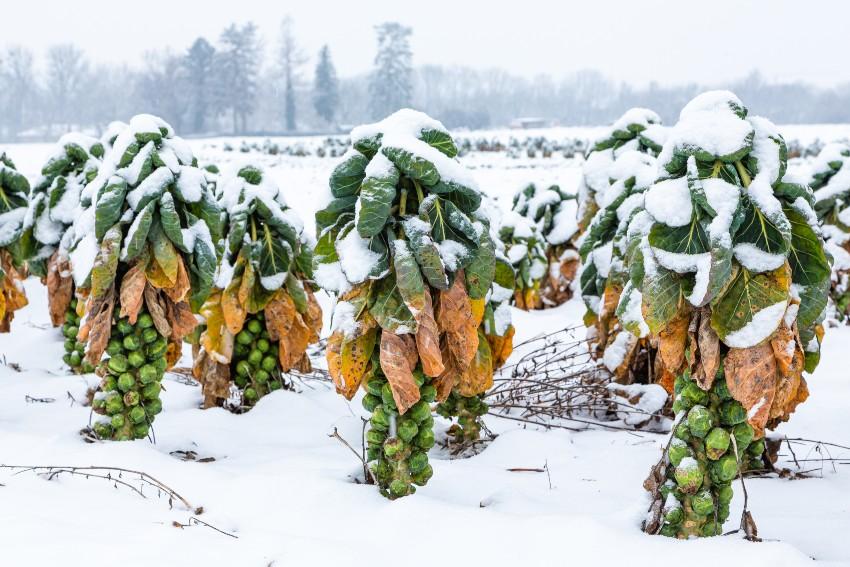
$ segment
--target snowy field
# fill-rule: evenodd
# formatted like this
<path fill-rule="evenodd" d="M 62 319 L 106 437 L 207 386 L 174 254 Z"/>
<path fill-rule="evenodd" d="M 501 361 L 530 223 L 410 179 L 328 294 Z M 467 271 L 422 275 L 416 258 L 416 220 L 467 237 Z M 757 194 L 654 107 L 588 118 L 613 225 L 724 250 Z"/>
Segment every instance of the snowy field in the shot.
<path fill-rule="evenodd" d="M 30 305 L 16 315 L 11 334 L 0 335 L 0 465 L 112 465 L 146 472 L 175 490 L 202 515 L 147 488 L 142 496 L 103 480 L 61 476 L 52 481 L 28 472 L 0 471 L 0 566 L 212 566 L 363 565 L 620 565 L 733 566 L 850 565 L 850 451 L 833 448 L 830 454 L 801 446 L 795 455 L 809 479 L 748 479 L 749 505 L 765 542 L 753 545 L 734 535 L 687 542 L 643 535 L 639 526 L 648 503 L 641 485 L 666 440 L 666 435 L 598 429 L 579 432 L 526 429 L 514 422 L 487 415 L 487 426 L 500 435 L 474 458 L 454 459 L 439 449 L 432 450 L 433 479 L 413 496 L 390 503 L 373 487 L 353 482 L 363 470 L 353 455 L 331 435 L 335 429 L 359 449 L 363 411 L 357 398 L 349 404 L 323 382 L 304 382 L 298 392 L 278 391 L 262 399 L 250 413 L 235 416 L 221 409 L 200 410 L 201 390 L 174 373 L 165 376 L 162 411 L 155 423 L 156 442 L 84 443 L 77 432 L 90 421 L 90 409 L 79 404 L 96 378 L 69 375 L 62 365 L 62 336 L 49 325 L 45 288 L 33 278 L 26 283 Z M 821 365 L 809 381 L 812 396 L 777 434 L 849 446 L 850 377 L 846 365 L 850 328 L 827 330 Z M 191 140 L 201 164 L 214 163 L 227 167 L 253 160 L 268 167 L 307 226 L 323 199 L 334 158 L 288 157 L 222 151 L 225 140 L 237 148 L 242 139 Z M 528 181 L 574 188 L 580 179 L 580 158 L 507 158 L 502 154 L 471 154 L 465 158 L 483 189 L 508 208 L 513 192 Z M 539 313 L 514 312 L 518 341 L 580 323 L 583 307 L 577 298 L 560 308 Z M 36 176 L 50 144 L 6 145 L 5 149 L 25 174 Z M 849 125 L 783 127 L 786 137 L 806 143 L 850 136 Z M 594 136 L 594 129 L 546 129 L 546 136 Z M 726 531 L 736 528 L 743 499 L 738 485 Z M 541 131 L 493 131 L 481 135 L 526 137 Z M 547 472 L 511 472 L 513 468 L 544 468 Z M 197 455 L 193 462 L 179 458 L 187 450 Z M 437 418 L 438 438 L 448 423 Z M 320 293 L 327 316 L 331 299 Z M 179 366 L 190 366 L 188 347 Z M 842 456 L 844 465 L 821 459 Z M 783 449 L 782 465 L 792 457 Z M 192 523 L 193 516 L 213 527 Z"/>

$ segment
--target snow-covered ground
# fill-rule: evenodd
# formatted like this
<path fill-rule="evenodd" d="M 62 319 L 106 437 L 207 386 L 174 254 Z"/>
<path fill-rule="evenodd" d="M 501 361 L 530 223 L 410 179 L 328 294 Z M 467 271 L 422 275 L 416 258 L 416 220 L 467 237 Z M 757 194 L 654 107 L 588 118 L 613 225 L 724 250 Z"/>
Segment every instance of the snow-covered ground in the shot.
<path fill-rule="evenodd" d="M 93 378 L 68 375 L 61 362 L 62 338 L 49 324 L 44 287 L 32 278 L 26 285 L 31 304 L 16 316 L 11 333 L 0 337 L 0 465 L 113 465 L 147 472 L 180 493 L 193 506 L 205 509 L 197 518 L 236 538 L 202 525 L 188 525 L 194 513 L 146 488 L 144 497 L 103 480 L 61 476 L 52 480 L 0 468 L 0 566 L 137 566 L 202 565 L 206 566 L 363 565 L 648 565 L 772 565 L 850 565 L 850 466 L 817 461 L 827 453 L 798 449 L 796 457 L 812 477 L 804 480 L 749 479 L 749 504 L 765 543 L 753 544 L 732 536 L 685 542 L 643 535 L 639 527 L 647 505 L 641 483 L 660 455 L 665 435 L 619 431 L 538 431 L 488 415 L 486 425 L 500 436 L 475 457 L 455 460 L 436 448 L 432 453 L 435 476 L 412 497 L 389 503 L 374 488 L 353 482 L 362 469 L 352 453 L 330 435 L 334 429 L 359 448 L 363 411 L 357 398 L 349 404 L 321 381 L 302 384 L 299 393 L 282 391 L 267 396 L 248 414 L 233 415 L 221 409 L 200 410 L 200 389 L 171 374 L 166 377 L 162 411 L 155 423 L 156 445 L 146 441 L 86 444 L 77 432 L 90 421 L 90 409 L 79 404 Z M 777 433 L 849 446 L 850 381 L 846 365 L 850 329 L 828 329 L 821 366 L 810 380 L 811 397 Z M 222 152 L 221 140 L 191 140 L 201 163 L 258 161 L 268 166 L 293 206 L 308 222 L 323 199 L 327 177 L 336 160 Z M 483 188 L 507 208 L 514 190 L 530 181 L 576 187 L 580 161 L 560 157 L 507 159 L 503 154 L 472 154 L 466 158 Z M 519 340 L 580 323 L 583 310 L 577 299 L 559 308 L 539 313 L 513 313 Z M 51 146 L 36 144 L 4 147 L 23 172 L 34 177 Z M 850 126 L 801 127 L 787 137 L 830 139 L 850 135 Z M 735 529 L 743 497 L 738 486 L 727 530 Z M 176 451 L 194 451 L 203 462 L 181 460 Z M 544 468 L 549 472 L 510 472 L 511 468 Z M 850 459 L 850 451 L 832 450 L 831 456 Z M 438 419 L 438 432 L 448 425 Z M 322 293 L 323 308 L 331 304 Z"/>

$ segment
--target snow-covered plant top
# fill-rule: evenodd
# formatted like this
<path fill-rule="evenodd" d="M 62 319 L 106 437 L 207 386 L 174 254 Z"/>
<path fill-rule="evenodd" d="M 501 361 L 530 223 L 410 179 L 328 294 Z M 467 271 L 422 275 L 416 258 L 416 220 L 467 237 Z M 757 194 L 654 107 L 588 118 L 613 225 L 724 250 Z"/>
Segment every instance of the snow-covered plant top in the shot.
<path fill-rule="evenodd" d="M 659 154 L 669 134 L 670 129 L 662 125 L 660 117 L 653 111 L 643 108 L 632 108 L 624 113 L 603 136 L 592 145 L 583 166 L 583 175 L 578 194 L 579 210 L 578 215 L 580 227 L 585 230 L 600 206 L 597 202 L 597 195 L 604 193 L 612 182 L 611 168 L 620 155 L 634 151 L 654 156 Z"/>
<path fill-rule="evenodd" d="M 811 164 L 809 185 L 814 192 L 815 203 L 814 207 L 819 219 L 824 226 L 825 237 L 836 245 L 843 245 L 850 237 L 850 178 L 850 145 L 843 143 L 832 143 L 826 145 Z"/>
<path fill-rule="evenodd" d="M 25 237 L 29 245 L 28 253 L 30 269 L 38 275 L 46 275 L 46 261 L 58 248 L 69 227 L 73 224 L 80 209 L 80 199 L 83 189 L 97 174 L 104 152 L 104 145 L 97 139 L 77 133 L 69 133 L 60 138 L 53 153 L 41 170 L 41 175 L 32 189 L 29 200 L 29 208 L 24 225 L 25 230 L 31 233 Z"/>
<path fill-rule="evenodd" d="M 84 188 L 81 197 L 82 210 L 74 223 L 70 257 L 76 286 L 85 286 L 90 278 L 94 293 L 104 293 L 114 278 L 118 262 L 127 265 L 140 261 L 148 262 L 150 276 L 165 277 L 171 284 L 177 276 L 175 258 L 184 256 L 194 302 L 199 305 L 211 289 L 217 264 L 215 243 L 222 237 L 222 214 L 206 183 L 204 172 L 198 168 L 190 146 L 182 139 L 175 136 L 170 126 L 159 118 L 149 115 L 137 115 L 132 118 L 128 126 L 117 135 L 113 147 L 106 155 L 96 177 Z"/>
<path fill-rule="evenodd" d="M 535 223 L 549 245 L 558 246 L 563 245 L 572 239 L 578 231 L 577 218 L 577 206 L 576 195 L 563 190 L 557 185 L 552 185 L 546 188 L 531 183 L 519 191 L 514 195 L 512 210 L 521 215 L 530 219 Z"/>
<path fill-rule="evenodd" d="M 293 210 L 288 207 L 282 192 L 271 176 L 260 167 L 247 165 L 233 174 L 222 176 L 219 183 L 221 195 L 220 203 L 227 214 L 226 245 L 216 283 L 217 287 L 224 289 L 241 286 L 240 282 L 247 277 L 253 284 L 251 293 L 260 309 L 264 307 L 267 297 L 284 286 L 294 298 L 304 298 L 304 290 L 301 279 L 311 279 L 312 263 L 312 251 L 304 233 L 302 221 Z"/>
<path fill-rule="evenodd" d="M 633 150 L 619 154 L 609 169 L 610 183 L 596 196 L 599 209 L 592 219 L 579 251 L 583 261 L 583 267 L 580 279 L 582 297 L 590 311 L 599 316 L 600 301 L 608 285 L 611 293 L 619 294 L 628 280 L 628 272 L 624 262 L 627 241 L 626 230 L 634 214 L 644 207 L 644 193 L 657 177 L 656 159 L 650 155 Z"/>
<path fill-rule="evenodd" d="M 516 272 L 515 287 L 515 304 L 522 309 L 534 309 L 540 307 L 541 302 L 540 291 L 543 280 L 547 273 L 548 261 L 546 252 L 547 246 L 546 241 L 537 224 L 533 220 L 514 211 L 509 211 L 503 216 L 499 232 L 499 238 L 504 245 L 506 258 Z"/>
<path fill-rule="evenodd" d="M 733 351 L 760 352 L 765 348 L 779 360 L 772 363 L 778 378 L 796 383 L 752 412 L 750 422 L 759 432 L 769 419 L 784 419 L 805 396 L 800 373 L 804 367 L 811 372 L 817 363 L 830 271 L 813 208 L 814 198 L 808 186 L 783 182 L 786 165 L 785 142 L 774 125 L 764 118 L 750 117 L 738 97 L 726 91 L 714 91 L 698 96 L 685 107 L 658 159 L 660 178 L 645 192 L 644 210 L 637 212 L 629 225 L 627 262 L 632 282 L 620 299 L 621 305 L 631 303 L 630 290 L 641 291 L 644 318 L 652 334 L 667 332 L 676 321 L 685 321 L 697 308 L 710 313 L 710 326 L 699 332 L 714 335 Z M 740 400 L 749 410 L 759 399 Z M 704 378 L 710 386 L 713 375 Z"/>
<path fill-rule="evenodd" d="M 102 144 L 107 151 L 111 149 L 120 133 L 128 127 L 128 125 L 121 121 L 111 121 L 101 135 L 100 140 Z"/>
<path fill-rule="evenodd" d="M 28 208 L 28 196 L 30 185 L 26 177 L 17 171 L 13 161 L 3 152 L 0 156 L 0 249 L 9 249 L 15 264 L 19 266 L 25 260 L 23 256 L 24 250 L 21 244 L 21 238 Z"/>

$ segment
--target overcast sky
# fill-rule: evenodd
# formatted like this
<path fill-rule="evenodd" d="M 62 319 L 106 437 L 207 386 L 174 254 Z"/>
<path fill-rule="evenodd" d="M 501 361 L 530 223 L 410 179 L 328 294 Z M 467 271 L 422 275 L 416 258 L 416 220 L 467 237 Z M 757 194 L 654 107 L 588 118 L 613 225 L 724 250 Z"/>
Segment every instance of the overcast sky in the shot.
<path fill-rule="evenodd" d="M 393 19 L 413 27 L 414 64 L 458 64 L 476 67 L 499 67 L 527 76 L 545 72 L 558 77 L 580 69 L 595 68 L 615 79 L 644 84 L 653 79 L 665 84 L 692 81 L 710 83 L 740 77 L 757 68 L 768 80 L 802 80 L 824 86 L 850 81 L 850 2 L 841 0 L 712 0 L 697 2 L 677 0 L 406 0 L 282 0 L 148 0 L 128 2 L 117 0 L 31 0 L 7 2 L 1 42 L 23 44 L 42 55 L 49 44 L 72 41 L 83 47 L 94 61 L 142 63 L 144 52 L 168 46 L 182 51 L 200 34 L 214 41 L 226 23 L 253 20 L 260 26 L 267 48 L 276 47 L 279 22 L 288 13 L 294 18 L 297 37 L 311 57 L 324 42 L 329 44 L 340 75 L 347 76 L 369 70 L 374 53 L 374 24 Z"/>

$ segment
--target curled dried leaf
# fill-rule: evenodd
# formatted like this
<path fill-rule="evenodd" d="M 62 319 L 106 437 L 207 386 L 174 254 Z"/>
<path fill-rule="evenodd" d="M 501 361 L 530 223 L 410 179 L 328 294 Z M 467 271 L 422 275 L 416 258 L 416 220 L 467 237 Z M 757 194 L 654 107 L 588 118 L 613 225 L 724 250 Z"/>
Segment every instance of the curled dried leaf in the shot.
<path fill-rule="evenodd" d="M 46 286 L 48 291 L 48 304 L 51 321 L 54 327 L 62 325 L 64 321 L 65 315 L 73 296 L 73 280 L 71 276 L 69 262 L 65 259 L 60 259 L 58 252 L 54 252 L 48 261 L 47 268 Z"/>
<path fill-rule="evenodd" d="M 468 367 L 475 355 L 478 347 L 478 331 L 473 318 L 471 304 L 465 286 L 463 272 L 459 270 L 452 285 L 448 290 L 440 292 L 440 303 L 438 324 L 445 334 L 445 342 L 454 359 L 456 368 L 462 372 Z"/>
<path fill-rule="evenodd" d="M 757 438 L 762 436 L 770 414 L 770 410 L 776 394 L 777 380 L 777 365 L 770 342 L 766 341 L 756 346 L 742 349 L 730 348 L 724 361 L 724 369 L 728 387 L 732 396 L 744 406 L 748 413 L 748 421 L 755 430 Z"/>
<path fill-rule="evenodd" d="M 182 340 L 176 341 L 172 339 L 169 339 L 166 351 L 166 363 L 167 369 L 173 368 L 179 360 L 182 354 L 182 348 L 183 344 Z"/>
<path fill-rule="evenodd" d="M 358 389 L 369 367 L 369 363 L 376 344 L 378 333 L 377 325 L 372 317 L 366 314 L 364 318 L 360 321 L 355 331 L 349 337 L 344 337 L 341 345 L 340 376 L 340 383 L 343 388 L 337 387 L 349 400 Z"/>
<path fill-rule="evenodd" d="M 423 371 L 426 376 L 433 377 L 440 376 L 445 369 L 442 358 L 439 341 L 439 329 L 435 319 L 430 290 L 425 288 L 424 308 L 415 315 L 418 325 L 418 331 L 415 338 L 419 357 L 422 362 Z"/>
<path fill-rule="evenodd" d="M 472 396 L 484 393 L 493 385 L 493 362 L 492 355 L 489 344 L 482 331 L 479 330 L 479 339 L 476 354 L 471 363 L 458 380 L 458 392 L 463 396 Z"/>
<path fill-rule="evenodd" d="M 143 304 L 144 293 L 147 282 L 145 271 L 146 272 L 148 260 L 148 254 L 140 254 L 134 263 L 126 273 L 123 278 L 121 283 L 119 297 L 121 309 L 120 310 L 120 316 L 127 317 L 131 324 L 135 324 L 140 310 Z"/>
<path fill-rule="evenodd" d="M 307 299 L 307 310 L 304 319 L 309 329 L 311 330 L 310 343 L 318 342 L 323 326 L 323 315 L 321 307 L 315 297 L 314 293 L 306 285 L 305 288 Z"/>
<path fill-rule="evenodd" d="M 513 347 L 513 338 L 515 334 L 515 328 L 511 324 L 503 336 L 495 335 L 487 335 L 487 339 L 490 346 L 493 359 L 493 369 L 496 370 L 502 367 L 508 359 L 512 353 Z"/>
<path fill-rule="evenodd" d="M 231 361 L 234 343 L 234 334 L 230 332 L 225 323 L 221 303 L 222 291 L 215 290 L 200 309 L 200 314 L 204 317 L 206 324 L 205 328 L 200 337 L 200 345 L 213 361 L 223 364 L 227 364 Z"/>
<path fill-rule="evenodd" d="M 204 396 L 204 409 L 221 405 L 221 402 L 229 397 L 230 381 L 230 368 L 229 364 L 216 361 L 211 357 L 207 351 L 201 350 L 195 360 L 192 371 L 195 378 L 201 383 Z"/>
<path fill-rule="evenodd" d="M 162 335 L 167 338 L 171 337 L 172 330 L 168 320 L 166 308 L 162 297 L 157 289 L 148 283 L 145 287 L 144 295 L 146 307 L 152 318 L 156 329 Z"/>
<path fill-rule="evenodd" d="M 348 399 L 351 399 L 359 386 L 359 384 L 353 388 L 342 378 L 342 361 L 341 350 L 344 337 L 342 331 L 336 331 L 328 338 L 326 352 L 326 357 L 329 373 L 334 383 L 336 391 Z"/>
<path fill-rule="evenodd" d="M 85 360 L 92 365 L 96 365 L 100 360 L 108 344 L 111 332 L 116 293 L 113 285 L 100 296 L 89 298 L 85 320 L 78 333 L 78 340 L 87 342 Z"/>
<path fill-rule="evenodd" d="M 165 293 L 173 302 L 178 303 L 185 300 L 191 288 L 189 277 L 183 260 L 181 256 L 177 254 L 176 259 L 176 276 L 173 286 L 162 289 Z"/>
<path fill-rule="evenodd" d="M 688 341 L 688 330 L 690 322 L 691 311 L 683 308 L 658 334 L 658 350 L 661 361 L 670 372 L 677 374 L 684 368 L 686 360 L 685 357 L 685 352 Z"/>
<path fill-rule="evenodd" d="M 409 408 L 419 400 L 420 396 L 419 388 L 413 375 L 409 362 L 411 354 L 407 351 L 412 347 L 401 336 L 388 332 L 381 332 L 380 357 L 381 368 L 389 383 L 399 413 L 403 415 Z"/>
<path fill-rule="evenodd" d="M 182 301 L 176 304 L 166 295 L 162 297 L 165 304 L 167 317 L 170 326 L 172 330 L 171 338 L 175 341 L 180 341 L 194 330 L 197 325 L 197 321 L 187 301 Z"/>
<path fill-rule="evenodd" d="M 702 389 L 708 391 L 713 385 L 720 363 L 720 343 L 719 338 L 712 327 L 709 313 L 704 309 L 701 314 L 697 338 L 697 343 L 699 352 L 701 372 L 694 374 L 698 384 Z"/>

